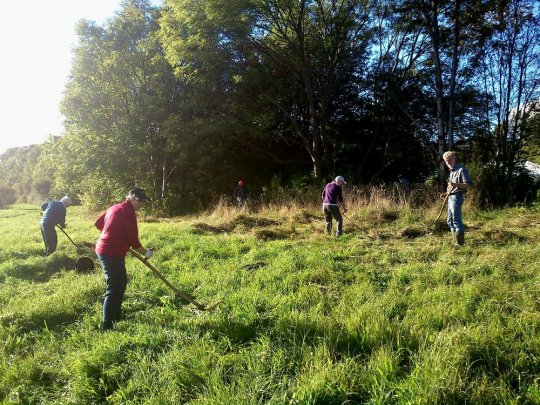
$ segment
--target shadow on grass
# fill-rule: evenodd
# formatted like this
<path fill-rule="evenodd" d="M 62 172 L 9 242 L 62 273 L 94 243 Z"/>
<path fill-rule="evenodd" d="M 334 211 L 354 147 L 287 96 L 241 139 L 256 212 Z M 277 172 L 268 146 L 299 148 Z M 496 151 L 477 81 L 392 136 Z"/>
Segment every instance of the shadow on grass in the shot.
<path fill-rule="evenodd" d="M 379 347 L 384 345 L 397 346 L 396 334 L 389 328 L 374 336 L 366 331 L 354 330 L 348 331 L 339 323 L 332 322 L 326 323 L 320 320 L 300 319 L 293 317 L 278 318 L 269 316 L 262 316 L 257 318 L 243 321 L 236 319 L 230 319 L 225 317 L 200 320 L 196 323 L 197 333 L 203 335 L 210 334 L 214 339 L 218 340 L 225 336 L 235 345 L 244 345 L 253 343 L 263 336 L 267 336 L 277 345 L 285 347 L 297 347 L 301 352 L 306 347 L 319 347 L 322 341 L 327 342 L 335 356 L 368 356 Z"/>
<path fill-rule="evenodd" d="M 406 227 L 406 228 L 401 229 L 397 232 L 397 236 L 402 238 L 411 239 L 417 238 L 426 235 L 426 231 L 422 229 L 410 227 Z"/>
<path fill-rule="evenodd" d="M 197 322 L 197 329 L 202 334 L 209 333 L 214 339 L 218 340 L 225 336 L 234 344 L 242 345 L 251 343 L 257 340 L 259 336 L 268 335 L 268 331 L 273 330 L 275 321 L 273 318 L 261 316 L 261 317 L 249 319 L 244 322 L 236 319 L 225 318 L 211 319 Z"/>
<path fill-rule="evenodd" d="M 431 226 L 429 230 L 431 234 L 441 235 L 442 234 L 450 233 L 449 227 L 448 226 L 446 222 L 439 221 L 435 221 Z"/>
<path fill-rule="evenodd" d="M 19 331 L 25 333 L 39 331 L 47 329 L 52 330 L 59 330 L 76 322 L 84 316 L 90 308 L 94 305 L 100 294 L 102 288 L 96 288 L 92 287 L 82 293 L 74 296 L 71 292 L 67 292 L 45 296 L 42 294 L 36 294 L 35 299 L 29 298 L 22 298 L 18 305 L 13 304 L 10 311 L 4 312 L 0 317 L 0 325 L 7 327 L 15 327 Z"/>
<path fill-rule="evenodd" d="M 28 215 L 23 213 L 23 214 L 6 215 L 4 215 L 0 216 L 0 220 L 5 219 L 11 219 L 17 217 L 24 216 Z"/>
<path fill-rule="evenodd" d="M 10 326 L 14 325 L 23 333 L 36 331 L 45 329 L 54 330 L 61 328 L 78 320 L 81 314 L 69 311 L 64 311 L 56 312 L 48 311 L 30 315 L 11 313 L 0 318 L 0 323 L 4 326 Z"/>
<path fill-rule="evenodd" d="M 18 264 L 6 272 L 6 275 L 16 278 L 36 282 L 47 282 L 55 274 L 63 270 L 75 270 L 76 260 L 66 256 L 54 255 L 47 257 L 43 257 L 42 261 L 30 264 L 22 263 L 23 264 Z"/>
<path fill-rule="evenodd" d="M 493 243 L 500 244 L 506 244 L 516 242 L 523 243 L 528 241 L 528 238 L 522 236 L 510 231 L 502 230 L 497 230 L 491 231 L 485 231 L 481 233 L 484 239 Z"/>
<path fill-rule="evenodd" d="M 96 250 L 95 249 L 96 244 L 92 242 L 84 242 L 80 243 L 80 245 L 85 248 L 90 249 L 92 251 Z"/>
<path fill-rule="evenodd" d="M 17 250 L 13 250 L 9 251 L 7 250 L 0 252 L 0 260 L 17 259 L 21 260 L 25 260 L 30 258 L 41 257 L 44 259 L 44 248 L 33 248 L 31 249 Z"/>

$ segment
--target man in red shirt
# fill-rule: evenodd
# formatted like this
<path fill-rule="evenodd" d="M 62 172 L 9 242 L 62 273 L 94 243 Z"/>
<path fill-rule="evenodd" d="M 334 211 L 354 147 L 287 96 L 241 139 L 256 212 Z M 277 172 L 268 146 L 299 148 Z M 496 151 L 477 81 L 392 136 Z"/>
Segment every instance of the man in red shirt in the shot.
<path fill-rule="evenodd" d="M 127 285 L 127 274 L 125 264 L 125 258 L 128 251 L 132 248 L 149 259 L 152 255 L 152 250 L 144 248 L 138 239 L 138 229 L 136 211 L 142 207 L 148 198 L 141 188 L 134 188 L 129 191 L 125 201 L 112 206 L 95 221 L 95 225 L 101 232 L 97 242 L 95 251 L 105 272 L 106 288 L 103 306 L 103 315 L 102 330 L 113 330 L 113 324 L 121 319 L 121 308 L 125 290 Z"/>

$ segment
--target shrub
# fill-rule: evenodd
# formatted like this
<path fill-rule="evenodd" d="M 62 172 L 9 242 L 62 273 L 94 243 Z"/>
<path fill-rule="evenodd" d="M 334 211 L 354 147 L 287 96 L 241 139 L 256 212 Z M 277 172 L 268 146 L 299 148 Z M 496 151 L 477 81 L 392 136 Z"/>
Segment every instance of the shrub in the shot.
<path fill-rule="evenodd" d="M 0 185 L 0 209 L 12 204 L 16 203 L 16 194 L 15 189 L 12 188 L 4 185 Z"/>

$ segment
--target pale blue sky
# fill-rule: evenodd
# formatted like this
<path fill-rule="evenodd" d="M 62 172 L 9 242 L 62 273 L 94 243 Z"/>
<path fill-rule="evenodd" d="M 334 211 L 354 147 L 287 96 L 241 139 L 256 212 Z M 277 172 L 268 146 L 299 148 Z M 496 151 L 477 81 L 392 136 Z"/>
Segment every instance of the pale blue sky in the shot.
<path fill-rule="evenodd" d="M 7 1 L 2 4 L 2 21 L 0 25 L 0 51 L 2 55 L 0 66 L 0 79 L 1 83 L 0 96 L 0 153 L 11 147 L 43 143 L 50 134 L 61 135 L 63 119 L 59 111 L 59 105 L 70 70 L 72 55 L 71 51 L 77 40 L 74 31 L 75 23 L 82 18 L 95 21 L 101 24 L 113 16 L 120 6 L 121 0 L 26 0 L 22 2 Z M 154 0 L 152 4 L 162 4 L 161 0 Z"/>

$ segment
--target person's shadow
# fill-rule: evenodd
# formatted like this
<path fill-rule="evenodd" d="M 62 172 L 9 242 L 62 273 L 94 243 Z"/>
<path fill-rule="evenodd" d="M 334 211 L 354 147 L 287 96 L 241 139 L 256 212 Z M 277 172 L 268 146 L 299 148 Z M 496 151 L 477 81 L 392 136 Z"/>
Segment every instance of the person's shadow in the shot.
<path fill-rule="evenodd" d="M 4 272 L 5 276 L 10 276 L 18 279 L 36 282 L 47 282 L 55 274 L 63 270 L 74 270 L 76 265 L 76 260 L 66 256 L 55 253 L 39 261 L 34 261 L 30 263 L 17 263 L 10 269 Z"/>

